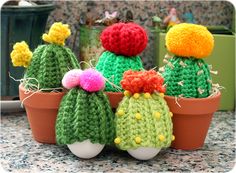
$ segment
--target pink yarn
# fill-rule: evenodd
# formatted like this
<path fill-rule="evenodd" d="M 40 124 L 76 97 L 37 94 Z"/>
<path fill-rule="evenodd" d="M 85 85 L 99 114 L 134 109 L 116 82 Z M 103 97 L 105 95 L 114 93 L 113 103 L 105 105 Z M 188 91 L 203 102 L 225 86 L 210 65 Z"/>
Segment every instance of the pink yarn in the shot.
<path fill-rule="evenodd" d="M 62 84 L 65 88 L 69 89 L 73 88 L 80 85 L 79 84 L 80 77 L 83 72 L 82 70 L 78 69 L 74 69 L 69 71 L 64 75 L 64 76 L 62 80 Z"/>
<path fill-rule="evenodd" d="M 105 82 L 105 80 L 101 73 L 95 70 L 90 68 L 91 69 L 83 70 L 85 71 L 81 74 L 80 79 L 80 84 L 81 88 L 82 88 L 87 91 L 90 92 L 95 92 L 100 90 L 104 88 Z"/>

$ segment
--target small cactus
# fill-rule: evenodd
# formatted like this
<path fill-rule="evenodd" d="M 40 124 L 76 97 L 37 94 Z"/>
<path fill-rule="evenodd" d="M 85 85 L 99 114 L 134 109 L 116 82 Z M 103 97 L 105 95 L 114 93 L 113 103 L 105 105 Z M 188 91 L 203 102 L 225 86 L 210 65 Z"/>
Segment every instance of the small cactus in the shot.
<path fill-rule="evenodd" d="M 172 96 L 191 98 L 201 98 L 208 97 L 211 93 L 212 89 L 212 85 L 211 70 L 209 66 L 202 58 L 208 56 L 212 51 L 214 44 L 214 39 L 212 35 L 204 26 L 193 24 L 187 24 L 183 23 L 175 26 L 169 30 L 166 36 L 166 43 L 167 49 L 175 55 L 172 57 L 166 56 L 164 60 L 165 65 L 162 74 L 165 80 L 166 89 L 166 94 Z"/>
<path fill-rule="evenodd" d="M 43 40 L 49 43 L 49 44 L 40 45 L 36 48 L 34 52 L 30 54 L 29 49 L 27 51 L 22 49 L 22 50 L 17 49 L 19 43 L 16 43 L 13 50 L 11 54 L 13 65 L 18 66 L 22 66 L 27 67 L 24 77 L 24 81 L 23 84 L 26 89 L 35 90 L 42 89 L 49 90 L 55 88 L 61 88 L 61 81 L 65 73 L 71 69 L 80 68 L 76 57 L 72 51 L 68 48 L 63 46 L 66 38 L 70 35 L 70 31 L 67 24 L 65 25 L 59 22 L 60 23 L 54 23 L 51 27 L 48 34 L 43 34 Z M 19 59 L 24 57 L 25 61 Z M 19 61 L 24 63 L 18 64 Z M 22 45 L 27 43 L 21 43 Z M 30 55 L 33 56 L 29 58 Z"/>
<path fill-rule="evenodd" d="M 124 72 L 130 69 L 138 71 L 143 70 L 143 65 L 141 60 L 139 56 L 136 56 L 144 50 L 147 44 L 147 35 L 144 29 L 138 25 L 134 23 L 118 23 L 113 25 L 106 28 L 102 33 L 100 38 L 103 46 L 106 50 L 100 57 L 98 62 L 95 68 L 102 73 L 105 78 L 106 78 L 111 82 L 107 82 L 106 83 L 105 91 L 109 91 L 116 92 L 119 90 L 110 84 L 110 83 L 114 84 L 120 88 L 121 87 L 120 82 L 122 78 Z"/>

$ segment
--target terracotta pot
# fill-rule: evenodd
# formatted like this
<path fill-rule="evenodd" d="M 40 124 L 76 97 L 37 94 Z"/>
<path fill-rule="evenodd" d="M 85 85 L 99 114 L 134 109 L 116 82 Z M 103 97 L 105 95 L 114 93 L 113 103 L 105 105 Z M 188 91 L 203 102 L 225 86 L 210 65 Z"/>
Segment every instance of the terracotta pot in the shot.
<path fill-rule="evenodd" d="M 60 102 L 65 93 L 63 92 L 57 92 L 59 93 L 53 92 L 49 93 L 43 92 L 39 92 L 32 95 L 31 96 L 32 92 L 26 93 L 26 91 L 22 84 L 19 87 L 19 92 L 20 100 L 23 101 L 24 106 L 26 110 L 27 116 L 34 139 L 39 142 L 43 143 L 54 144 L 56 143 L 55 132 L 55 123 L 57 115 Z M 26 99 L 24 98 L 29 97 Z"/>
<path fill-rule="evenodd" d="M 113 108 L 117 108 L 120 102 L 123 98 L 123 96 L 124 96 L 122 92 L 105 92 L 109 99 L 111 107 Z"/>
<path fill-rule="evenodd" d="M 176 139 L 172 143 L 171 147 L 176 149 L 189 150 L 194 150 L 200 148 L 204 145 L 205 138 L 207 134 L 214 112 L 218 109 L 220 101 L 221 94 L 220 92 L 213 97 L 205 98 L 182 98 L 178 99 L 178 102 L 181 107 L 179 107 L 176 103 L 175 97 L 165 96 L 165 100 L 166 100 L 170 110 L 173 114 L 172 121 L 173 119 L 173 133 Z"/>

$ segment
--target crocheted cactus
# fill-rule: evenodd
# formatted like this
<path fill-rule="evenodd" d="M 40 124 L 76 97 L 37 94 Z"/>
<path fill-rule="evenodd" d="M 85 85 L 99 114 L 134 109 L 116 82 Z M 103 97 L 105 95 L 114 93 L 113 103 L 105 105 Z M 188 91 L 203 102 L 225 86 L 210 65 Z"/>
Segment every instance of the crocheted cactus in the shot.
<path fill-rule="evenodd" d="M 100 38 L 103 46 L 106 50 L 100 57 L 98 62 L 95 68 L 102 73 L 104 77 L 111 81 L 106 83 L 105 91 L 118 92 L 117 88 L 113 87 L 110 83 L 112 83 L 121 88 L 120 82 L 122 78 L 124 72 L 130 69 L 139 71 L 144 69 L 143 68 L 142 62 L 138 54 L 144 50 L 147 44 L 147 35 L 144 29 L 138 25 L 134 23 L 118 23 L 106 28 L 102 33 Z"/>
<path fill-rule="evenodd" d="M 123 99 L 120 103 L 116 113 L 115 121 L 116 129 L 116 137 L 114 141 L 117 145 L 117 147 L 123 150 L 135 149 L 141 147 L 146 147 L 161 148 L 170 146 L 172 140 L 174 140 L 174 136 L 172 134 L 172 119 L 171 121 L 172 114 L 169 109 L 165 101 L 163 92 L 165 91 L 164 87 L 162 86 L 164 81 L 162 77 L 158 73 L 153 70 L 148 71 L 144 71 L 138 72 L 128 71 L 124 73 L 124 77 L 121 82 L 122 86 L 125 90 Z"/>
<path fill-rule="evenodd" d="M 102 73 L 104 75 L 103 76 L 116 85 L 120 87 L 120 82 L 123 76 L 123 73 L 128 70 L 131 69 L 139 71 L 139 70 L 143 70 L 143 67 L 142 62 L 139 56 L 126 58 L 128 57 L 126 57 L 121 55 L 117 55 L 111 52 L 107 51 L 100 56 L 98 64 L 96 65 L 96 69 Z M 108 82 L 106 82 L 106 85 L 105 90 L 107 91 L 111 91 L 115 92 L 119 91 Z"/>
<path fill-rule="evenodd" d="M 208 97 L 211 93 L 212 89 L 211 66 L 207 65 L 202 58 L 208 56 L 212 51 L 214 44 L 214 39 L 212 35 L 204 26 L 192 24 L 179 24 L 170 29 L 166 36 L 166 44 L 167 48 L 171 53 L 175 54 L 172 59 L 170 56 L 165 57 L 164 61 L 166 64 L 163 70 L 162 74 L 165 80 L 166 87 L 167 89 L 166 94 L 172 96 L 184 97 L 191 98 L 191 97 L 198 98 Z"/>
<path fill-rule="evenodd" d="M 74 72 L 74 74 L 77 73 L 79 77 L 77 87 L 72 89 L 63 97 L 59 110 L 56 122 L 56 138 L 58 144 L 71 144 L 76 142 L 80 142 L 84 141 L 88 139 L 93 143 L 106 144 L 111 144 L 114 138 L 114 115 L 110 106 L 107 96 L 100 90 L 104 87 L 105 81 L 101 74 L 91 69 L 89 69 L 82 72 Z M 65 75 L 65 77 L 71 78 L 71 76 Z M 66 80 L 63 78 L 64 82 L 69 80 Z"/>
<path fill-rule="evenodd" d="M 60 23 L 54 23 L 51 27 L 48 34 L 43 34 L 43 40 L 51 44 L 46 44 L 38 46 L 33 53 L 31 53 L 32 58 L 29 58 L 29 53 L 26 54 L 27 51 L 30 52 L 28 48 L 26 52 L 25 49 L 20 50 L 15 46 L 11 55 L 12 61 L 17 67 L 22 65 L 27 68 L 24 76 L 24 80 L 23 84 L 26 89 L 35 90 L 42 89 L 48 90 L 56 88 L 61 88 L 61 81 L 65 73 L 70 69 L 79 68 L 79 65 L 76 57 L 70 49 L 63 46 L 66 38 L 70 35 L 70 31 L 67 24 L 65 25 L 59 22 Z M 22 42 L 15 45 L 23 45 L 26 43 Z"/>

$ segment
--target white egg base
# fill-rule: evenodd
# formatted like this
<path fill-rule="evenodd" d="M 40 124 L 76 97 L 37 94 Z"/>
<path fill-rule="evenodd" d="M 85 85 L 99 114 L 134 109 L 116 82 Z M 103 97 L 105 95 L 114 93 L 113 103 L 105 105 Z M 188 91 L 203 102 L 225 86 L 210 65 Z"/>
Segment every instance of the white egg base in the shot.
<path fill-rule="evenodd" d="M 82 142 L 76 142 L 72 144 L 69 144 L 67 145 L 71 152 L 75 155 L 80 158 L 87 159 L 88 159 L 92 158 L 96 156 L 101 152 L 104 147 L 104 145 L 100 144 L 94 144 L 89 141 L 91 140 L 86 140 Z"/>
<path fill-rule="evenodd" d="M 139 160 L 148 160 L 153 158 L 158 154 L 161 149 L 148 147 L 139 147 L 139 148 L 132 150 L 127 150 L 128 153 L 133 157 Z"/>

